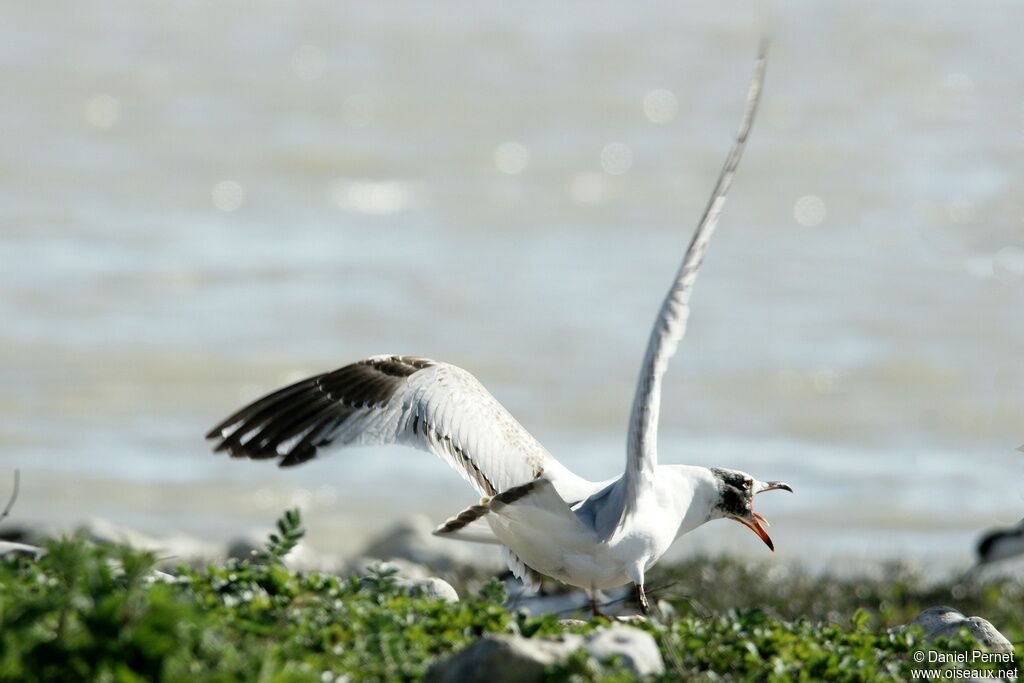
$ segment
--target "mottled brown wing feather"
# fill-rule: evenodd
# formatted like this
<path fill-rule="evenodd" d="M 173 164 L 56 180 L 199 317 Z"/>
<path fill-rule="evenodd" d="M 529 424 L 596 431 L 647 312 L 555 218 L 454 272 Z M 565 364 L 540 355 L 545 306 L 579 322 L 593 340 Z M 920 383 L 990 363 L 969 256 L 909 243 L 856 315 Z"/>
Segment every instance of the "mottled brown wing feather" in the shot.
<path fill-rule="evenodd" d="M 386 404 L 408 376 L 435 363 L 426 359 L 404 356 L 365 359 L 331 372 L 307 378 L 269 394 L 242 408 L 215 426 L 207 435 L 208 439 L 220 440 L 213 450 L 228 452 L 232 457 L 262 459 L 281 457 L 280 465 L 284 467 L 296 465 L 315 457 L 317 448 L 331 443 L 331 434 L 358 409 Z"/>
<path fill-rule="evenodd" d="M 225 451 L 235 458 L 276 459 L 280 466 L 294 466 L 316 457 L 324 447 L 399 444 L 426 450 L 440 457 L 464 477 L 481 495 L 490 496 L 545 475 L 571 500 L 579 500 L 595 490 L 595 484 L 575 475 L 555 460 L 469 372 L 455 366 L 418 357 L 384 355 L 371 357 L 329 372 L 304 379 L 262 397 L 223 420 L 208 433 L 216 451 Z"/>

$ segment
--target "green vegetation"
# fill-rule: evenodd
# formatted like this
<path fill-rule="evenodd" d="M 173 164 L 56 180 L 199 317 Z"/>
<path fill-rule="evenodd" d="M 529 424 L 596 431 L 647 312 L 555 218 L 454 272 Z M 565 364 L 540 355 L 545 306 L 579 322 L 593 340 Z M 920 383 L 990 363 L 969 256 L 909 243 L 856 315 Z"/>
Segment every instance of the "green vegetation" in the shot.
<path fill-rule="evenodd" d="M 476 596 L 454 604 L 406 594 L 384 570 L 364 580 L 288 570 L 281 560 L 303 535 L 298 513 L 287 513 L 264 552 L 246 561 L 231 560 L 219 566 L 178 569 L 173 579 L 152 575 L 153 555 L 124 547 L 98 547 L 78 537 L 51 540 L 42 559 L 9 558 L 0 562 L 0 681 L 266 681 L 407 680 L 421 677 L 433 661 L 491 632 L 537 637 L 571 631 L 583 634 L 606 623 L 602 619 L 582 625 L 562 625 L 557 616 L 529 617 L 505 609 L 505 588 L 497 581 L 469 580 L 461 586 Z M 661 594 L 661 615 L 644 626 L 658 639 L 668 670 L 664 680 L 787 680 L 909 681 L 914 652 L 921 647 L 919 632 L 891 635 L 885 629 L 934 604 L 950 603 L 968 613 L 984 615 L 1015 642 L 1024 635 L 1020 584 L 1003 581 L 974 584 L 929 585 L 910 573 L 896 570 L 874 579 L 840 579 L 789 574 L 726 560 L 695 560 L 666 572 L 651 584 L 672 583 Z M 615 662 L 596 664 L 579 652 L 549 675 L 557 681 L 631 680 Z M 950 651 L 969 651 L 972 643 L 965 638 L 939 644 Z"/>
<path fill-rule="evenodd" d="M 870 576 L 852 575 L 845 577 L 797 570 L 767 563 L 746 563 L 727 558 L 691 558 L 690 560 L 655 572 L 650 580 L 652 586 L 667 586 L 657 597 L 666 598 L 682 612 L 705 616 L 756 606 L 774 619 L 790 621 L 803 620 L 847 625 L 855 613 L 862 611 L 872 629 L 882 629 L 906 623 L 927 607 L 949 605 L 968 615 L 978 615 L 988 619 L 1012 642 L 1024 640 L 1024 583 L 1007 579 L 978 580 L 961 575 L 941 580 L 928 580 L 920 571 L 894 564 L 881 567 Z"/>

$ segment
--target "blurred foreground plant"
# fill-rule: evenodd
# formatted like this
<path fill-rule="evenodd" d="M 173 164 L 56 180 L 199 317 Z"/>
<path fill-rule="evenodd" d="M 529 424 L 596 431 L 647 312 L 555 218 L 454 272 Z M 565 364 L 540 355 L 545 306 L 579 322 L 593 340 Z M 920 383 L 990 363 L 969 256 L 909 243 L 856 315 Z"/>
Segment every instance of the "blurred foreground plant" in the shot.
<path fill-rule="evenodd" d="M 261 681 L 270 682 L 360 680 L 387 681 L 420 679 L 432 662 L 465 646 L 484 634 L 517 634 L 527 637 L 553 636 L 568 631 L 585 633 L 608 623 L 604 620 L 563 626 L 555 616 L 532 617 L 505 609 L 506 590 L 498 580 L 485 583 L 477 596 L 453 604 L 406 594 L 385 571 L 370 581 L 289 570 L 282 561 L 302 537 L 301 517 L 291 510 L 280 519 L 263 555 L 198 569 L 179 567 L 174 576 L 153 573 L 155 555 L 122 546 L 95 546 L 79 535 L 48 542 L 40 560 L 11 557 L 0 560 L 0 681 Z M 834 620 L 780 614 L 779 604 L 805 605 L 820 611 L 831 581 L 850 589 L 847 580 L 780 576 L 762 579 L 773 592 L 760 608 L 739 610 L 712 603 L 699 615 L 684 601 L 644 626 L 658 641 L 669 669 L 663 680 L 809 680 L 898 681 L 908 679 L 914 663 L 910 655 L 919 645 L 917 632 L 891 635 L 879 624 L 889 617 L 878 610 L 881 604 L 911 605 L 916 599 L 932 600 L 934 589 L 909 578 L 863 580 L 863 600 L 855 594 L 835 603 L 846 614 Z M 738 563 L 722 560 L 680 568 L 677 583 L 699 590 L 733 591 L 732 600 L 750 596 L 752 575 Z M 597 663 L 578 652 L 548 672 L 551 681 L 631 680 L 616 662 Z M 1003 593 L 977 588 L 972 597 L 997 600 Z M 959 640 L 942 646 L 960 651 L 971 647 L 969 641 Z M 866 609 L 849 608 L 859 600 Z"/>

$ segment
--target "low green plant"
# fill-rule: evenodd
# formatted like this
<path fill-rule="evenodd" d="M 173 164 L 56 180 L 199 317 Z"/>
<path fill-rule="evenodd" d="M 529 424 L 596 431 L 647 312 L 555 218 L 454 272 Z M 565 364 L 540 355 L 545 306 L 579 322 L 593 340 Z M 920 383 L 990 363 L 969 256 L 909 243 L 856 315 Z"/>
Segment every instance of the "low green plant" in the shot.
<path fill-rule="evenodd" d="M 297 507 L 285 511 L 276 523 L 277 533 L 271 533 L 265 545 L 266 558 L 271 561 L 280 562 L 296 547 L 305 535 L 305 530 L 302 524 L 300 511 Z"/>
<path fill-rule="evenodd" d="M 0 681 L 77 681 L 302 682 L 418 680 L 434 662 L 487 634 L 517 634 L 527 637 L 553 636 L 568 631 L 585 634 L 608 623 L 602 619 L 566 626 L 555 616 L 532 617 L 506 608 L 507 591 L 501 581 L 488 580 L 457 604 L 406 594 L 385 567 L 366 579 L 290 570 L 282 561 L 303 536 L 301 517 L 293 510 L 282 516 L 262 555 L 200 568 L 179 567 L 171 578 L 153 573 L 154 555 L 124 546 L 97 546 L 78 535 L 47 542 L 41 559 L 11 558 L 0 561 Z M 922 645 L 918 631 L 890 635 L 885 625 L 920 606 L 952 601 L 935 593 L 942 589 L 908 575 L 859 581 L 822 576 L 761 574 L 759 568 L 725 560 L 707 560 L 663 572 L 662 579 L 674 588 L 662 591 L 661 613 L 640 626 L 653 633 L 668 668 L 662 680 L 813 681 L 903 681 L 916 666 L 912 655 Z M 552 681 L 632 681 L 621 661 L 595 662 L 579 651 L 547 673 Z M 1001 614 L 1000 602 L 1021 589 L 1017 583 L 981 584 L 960 596 L 984 615 Z M 965 636 L 937 644 L 944 651 L 968 651 L 974 646 Z M 1020 614 L 996 625 L 1010 633 L 1020 633 Z"/>

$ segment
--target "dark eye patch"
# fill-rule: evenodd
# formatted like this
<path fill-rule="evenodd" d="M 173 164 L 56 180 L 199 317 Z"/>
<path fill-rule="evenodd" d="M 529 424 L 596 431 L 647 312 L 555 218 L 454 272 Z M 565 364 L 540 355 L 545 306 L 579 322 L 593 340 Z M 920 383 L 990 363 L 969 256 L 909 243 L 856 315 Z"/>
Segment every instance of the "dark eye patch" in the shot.
<path fill-rule="evenodd" d="M 740 489 L 749 488 L 751 484 L 749 478 L 745 475 L 737 472 L 713 468 L 712 470 L 721 481 L 730 486 Z"/>
<path fill-rule="evenodd" d="M 752 496 L 752 481 L 748 475 L 731 471 L 714 468 L 713 472 L 722 483 L 721 488 L 721 500 L 718 506 L 726 515 L 744 516 L 748 513 Z"/>
<path fill-rule="evenodd" d="M 727 514 L 742 516 L 747 512 L 749 497 L 745 492 L 733 486 L 725 486 L 722 491 L 722 496 L 720 506 L 723 511 Z"/>

